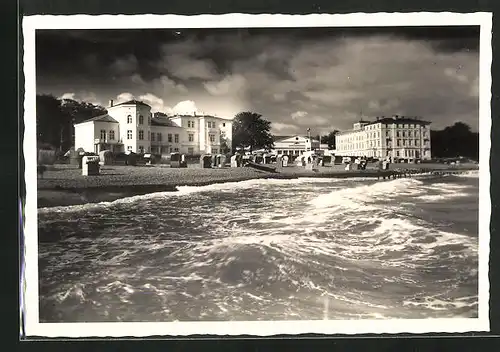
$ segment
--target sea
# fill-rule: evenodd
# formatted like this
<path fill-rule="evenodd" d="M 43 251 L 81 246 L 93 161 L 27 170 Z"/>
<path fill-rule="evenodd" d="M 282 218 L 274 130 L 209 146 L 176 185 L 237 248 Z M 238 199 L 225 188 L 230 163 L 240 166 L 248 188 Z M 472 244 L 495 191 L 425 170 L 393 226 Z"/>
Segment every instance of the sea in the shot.
<path fill-rule="evenodd" d="M 346 179 L 303 178 L 291 180 L 254 180 L 197 187 L 179 187 L 178 192 L 164 192 L 127 198 L 107 203 L 39 209 L 39 322 L 128 322 L 302 320 L 472 318 L 478 316 L 478 172 L 458 176 L 427 176 L 380 181 L 360 178 Z"/>

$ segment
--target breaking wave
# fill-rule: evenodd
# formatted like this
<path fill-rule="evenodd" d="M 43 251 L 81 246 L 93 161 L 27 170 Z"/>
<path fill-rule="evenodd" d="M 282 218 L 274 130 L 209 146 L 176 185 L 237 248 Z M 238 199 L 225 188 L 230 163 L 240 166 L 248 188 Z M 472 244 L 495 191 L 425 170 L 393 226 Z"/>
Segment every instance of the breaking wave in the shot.
<path fill-rule="evenodd" d="M 39 214 L 40 292 L 41 303 L 40 316 L 43 321 L 121 321 L 366 319 L 477 316 L 477 229 L 478 185 L 475 177 L 447 177 L 431 179 L 408 178 L 379 182 L 366 179 L 338 179 L 255 180 L 198 187 L 180 187 L 178 192 L 167 192 L 129 198 L 109 203 L 41 210 Z"/>

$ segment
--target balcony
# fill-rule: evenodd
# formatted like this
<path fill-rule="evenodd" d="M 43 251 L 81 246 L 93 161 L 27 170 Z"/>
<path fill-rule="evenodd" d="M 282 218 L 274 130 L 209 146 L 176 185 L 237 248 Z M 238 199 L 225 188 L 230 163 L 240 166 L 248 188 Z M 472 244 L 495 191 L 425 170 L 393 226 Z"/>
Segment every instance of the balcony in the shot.
<path fill-rule="evenodd" d="M 123 142 L 120 138 L 119 140 L 107 138 L 99 138 L 94 140 L 94 144 L 123 144 Z"/>

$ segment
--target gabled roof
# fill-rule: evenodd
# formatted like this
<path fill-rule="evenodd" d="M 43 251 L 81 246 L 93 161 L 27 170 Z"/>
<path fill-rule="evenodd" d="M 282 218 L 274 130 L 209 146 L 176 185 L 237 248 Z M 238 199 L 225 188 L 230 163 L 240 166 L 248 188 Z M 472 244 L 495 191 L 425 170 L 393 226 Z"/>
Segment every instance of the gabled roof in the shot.
<path fill-rule="evenodd" d="M 78 124 L 95 121 L 103 122 L 118 123 L 118 121 L 114 119 L 114 118 L 107 114 L 103 114 L 105 115 L 100 115 L 90 119 L 83 121 L 79 123 Z"/>
<path fill-rule="evenodd" d="M 154 126 L 177 127 L 180 127 L 174 123 L 167 117 L 153 117 L 151 120 L 151 125 Z"/>
<path fill-rule="evenodd" d="M 114 106 L 127 105 L 139 105 L 148 107 L 152 107 L 147 104 L 141 101 L 135 100 L 130 100 L 125 102 L 113 105 L 114 108 Z"/>

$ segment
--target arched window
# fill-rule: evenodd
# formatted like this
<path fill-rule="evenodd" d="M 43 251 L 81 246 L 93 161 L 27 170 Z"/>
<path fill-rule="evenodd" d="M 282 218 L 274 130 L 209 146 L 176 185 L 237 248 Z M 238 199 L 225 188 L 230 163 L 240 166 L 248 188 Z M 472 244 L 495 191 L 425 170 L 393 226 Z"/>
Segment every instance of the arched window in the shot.
<path fill-rule="evenodd" d="M 127 117 L 127 123 L 130 124 L 132 123 L 132 117 L 133 116 L 129 115 Z"/>
<path fill-rule="evenodd" d="M 139 123 L 140 125 L 144 124 L 144 118 L 141 114 L 139 117 Z"/>

